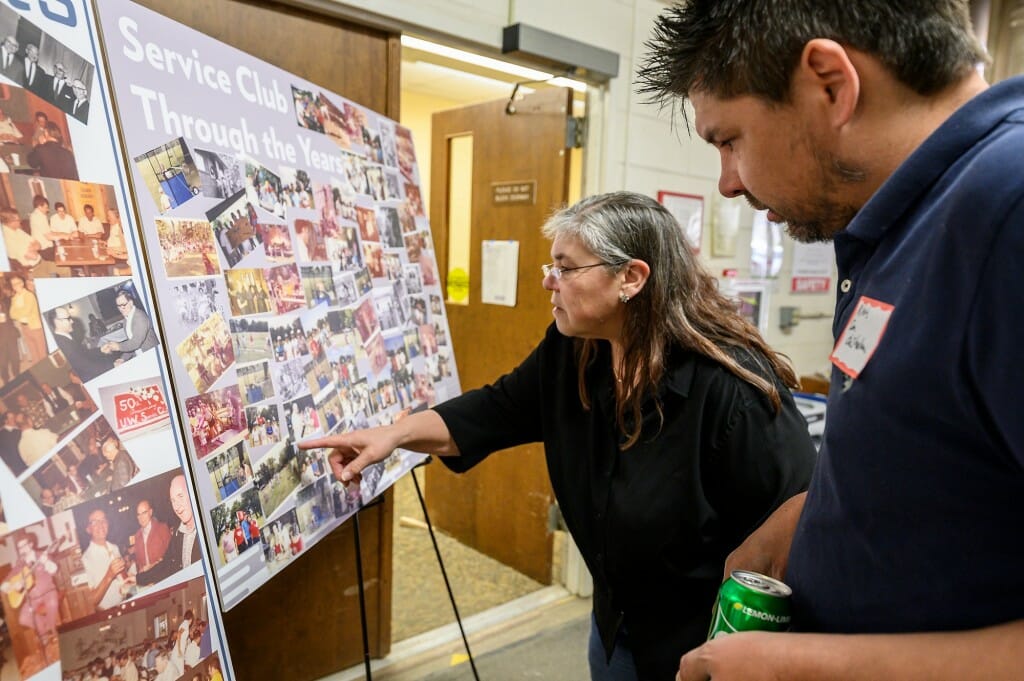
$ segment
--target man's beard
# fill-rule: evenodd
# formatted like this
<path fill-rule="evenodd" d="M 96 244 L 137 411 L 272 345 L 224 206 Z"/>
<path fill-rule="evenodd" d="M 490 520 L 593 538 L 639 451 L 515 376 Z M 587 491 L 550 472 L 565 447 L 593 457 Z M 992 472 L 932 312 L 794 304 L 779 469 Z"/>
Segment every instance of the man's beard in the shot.
<path fill-rule="evenodd" d="M 823 152 L 814 152 L 819 171 L 820 192 L 802 206 L 779 206 L 769 208 L 785 222 L 787 232 L 793 239 L 804 243 L 829 242 L 852 221 L 860 207 L 835 199 L 839 186 L 864 182 L 867 174 L 862 168 L 846 164 L 831 154 Z M 768 206 L 749 193 L 744 193 L 748 203 L 757 210 L 766 210 Z"/>

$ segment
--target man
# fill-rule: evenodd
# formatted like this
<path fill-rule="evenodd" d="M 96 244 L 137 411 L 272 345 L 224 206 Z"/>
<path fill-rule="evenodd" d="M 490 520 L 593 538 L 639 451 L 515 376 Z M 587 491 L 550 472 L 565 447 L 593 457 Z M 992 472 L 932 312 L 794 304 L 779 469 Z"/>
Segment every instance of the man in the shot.
<path fill-rule="evenodd" d="M 129 595 L 135 580 L 127 575 L 127 564 L 121 555 L 119 548 L 107 539 L 109 525 L 106 513 L 100 508 L 89 513 L 85 531 L 90 536 L 90 543 L 82 553 L 82 564 L 85 569 L 90 592 L 89 596 L 91 604 L 97 612 L 111 608 L 119 604 Z"/>
<path fill-rule="evenodd" d="M 45 260 L 54 261 L 54 246 L 53 239 L 58 236 L 51 233 L 49 216 L 49 201 L 41 195 L 36 195 L 33 199 L 33 210 L 29 216 L 31 237 L 39 244 L 38 253 Z"/>
<path fill-rule="evenodd" d="M 63 111 L 67 112 L 73 98 L 70 85 L 67 80 L 64 65 L 59 62 L 54 64 L 54 74 L 52 78 L 52 84 L 48 98 Z"/>
<path fill-rule="evenodd" d="M 158 674 L 154 677 L 154 681 L 175 681 L 183 675 L 183 670 L 170 661 L 169 655 L 167 651 L 162 650 L 155 655 L 155 668 Z"/>
<path fill-rule="evenodd" d="M 25 232 L 21 227 L 21 216 L 15 211 L 3 208 L 0 212 L 0 221 L 3 227 L 3 236 L 9 259 L 17 263 L 22 269 L 28 270 L 41 263 L 40 248 L 40 243 Z"/>
<path fill-rule="evenodd" d="M 153 517 L 153 510 L 149 500 L 143 500 L 138 503 L 136 513 L 140 528 L 135 534 L 134 543 L 135 562 L 138 567 L 138 578 L 142 579 L 143 573 L 149 570 L 162 559 L 170 543 L 171 535 L 169 527 L 161 521 Z"/>
<path fill-rule="evenodd" d="M 105 353 L 117 352 L 126 354 L 130 357 L 136 353 L 140 354 L 157 346 L 159 342 L 154 329 L 149 319 L 144 312 L 136 308 L 134 297 L 124 291 L 120 291 L 115 298 L 115 304 L 119 311 L 125 318 L 124 330 L 127 336 L 126 340 L 118 342 L 113 341 L 106 344 L 100 349 Z"/>
<path fill-rule="evenodd" d="M 29 43 L 25 46 L 24 69 L 25 73 L 24 78 L 24 87 L 38 96 L 46 98 L 52 87 L 52 77 L 41 68 L 38 64 L 39 53 L 37 45 Z"/>
<path fill-rule="evenodd" d="M 199 560 L 201 553 L 198 538 L 198 533 L 184 475 L 177 475 L 172 479 L 169 489 L 169 495 L 173 511 L 180 521 L 179 525 L 174 531 L 163 558 L 144 574 L 138 575 L 138 584 L 153 584 L 173 574 Z"/>
<path fill-rule="evenodd" d="M 1024 562 L 1024 544 L 1015 540 L 1024 514 L 1024 430 L 1018 404 L 1021 325 L 1012 313 L 1020 304 L 1024 225 L 1024 82 L 1016 78 L 989 88 L 975 69 L 984 56 L 970 30 L 966 0 L 820 2 L 809 0 L 696 0 L 672 8 L 658 23 L 642 88 L 666 102 L 678 96 L 692 102 L 696 132 L 719 149 L 722 164 L 719 190 L 728 197 L 742 196 L 802 241 L 834 239 L 840 280 L 834 327 L 836 336 L 826 432 L 810 490 L 786 503 L 732 555 L 726 568 L 749 568 L 783 578 L 793 587 L 793 626 L 806 634 L 739 634 L 717 638 L 681 658 L 680 680 L 773 679 L 1014 679 L 1024 670 L 1024 594 L 1012 589 L 992 598 L 992 586 L 1006 582 L 1007 568 Z"/>
<path fill-rule="evenodd" d="M 54 240 L 65 239 L 76 239 L 80 236 L 78 230 L 74 217 L 67 213 L 66 206 L 63 202 L 56 202 L 54 205 L 55 214 L 50 217 L 50 231 Z"/>
<path fill-rule="evenodd" d="M 83 81 L 76 79 L 72 82 L 71 88 L 73 99 L 68 106 L 67 112 L 82 122 L 87 122 L 89 106 L 88 91 Z"/>
<path fill-rule="evenodd" d="M 47 317 L 56 345 L 76 372 L 85 383 L 114 367 L 114 362 L 109 355 L 105 354 L 94 348 L 90 348 L 75 340 L 72 335 L 75 319 L 70 313 L 68 308 L 62 306 L 48 312 Z"/>
<path fill-rule="evenodd" d="M 15 418 L 15 424 L 21 431 L 21 438 L 18 445 L 18 453 L 25 465 L 30 467 L 51 452 L 55 447 L 58 441 L 57 434 L 40 424 L 37 428 L 24 413 L 19 412 Z"/>
<path fill-rule="evenodd" d="M 75 404 L 75 400 L 69 392 L 62 387 L 59 386 L 55 389 L 47 383 L 40 383 L 41 401 L 48 418 L 51 418 L 70 408 Z"/>
<path fill-rule="evenodd" d="M 0 428 L 0 456 L 5 464 L 9 467 L 15 476 L 19 476 L 28 468 L 18 454 L 20 441 L 22 436 L 20 428 L 16 425 L 17 413 L 13 410 L 8 410 L 3 415 L 3 424 Z"/>
<path fill-rule="evenodd" d="M 20 86 L 24 81 L 25 74 L 24 65 L 21 59 L 18 55 L 20 44 L 13 35 L 8 35 L 0 47 L 0 72 L 9 79 Z"/>
<path fill-rule="evenodd" d="M 95 214 L 95 210 L 91 204 L 85 204 L 83 207 L 83 217 L 79 219 L 78 228 L 80 233 L 87 237 L 98 238 L 102 238 L 104 234 L 104 229 L 103 224 Z"/>
<path fill-rule="evenodd" d="M 17 558 L 0 589 L 5 595 L 11 608 L 18 611 L 18 620 L 21 626 L 36 633 L 47 665 L 57 659 L 50 659 L 50 645 L 56 641 L 57 634 L 56 627 L 60 620 L 59 596 L 55 579 L 58 570 L 57 566 L 45 552 L 37 551 L 34 536 L 24 533 L 15 540 Z"/>
<path fill-rule="evenodd" d="M 30 166 L 39 170 L 39 174 L 44 177 L 78 181 L 79 177 L 76 160 L 73 153 L 64 146 L 64 136 L 58 125 L 52 121 L 45 124 L 45 140 L 29 152 L 27 159 Z M 60 213 L 60 208 L 63 204 L 56 204 L 61 221 L 69 218 L 73 226 L 73 218 Z M 58 230 L 51 222 L 52 231 L 66 231 L 63 229 Z M 58 220 L 58 216 L 54 215 L 53 220 Z"/>
<path fill-rule="evenodd" d="M 115 436 L 109 435 L 104 441 L 101 447 L 102 456 L 110 463 L 107 469 L 108 491 L 112 492 L 121 489 L 126 486 L 138 471 L 138 468 Z"/>
<path fill-rule="evenodd" d="M 52 516 L 55 510 L 56 502 L 56 496 L 54 490 L 47 487 L 43 487 L 40 492 L 40 500 L 39 504 L 42 511 L 46 517 Z"/>
<path fill-rule="evenodd" d="M 46 357 L 47 353 L 45 337 L 43 332 L 37 299 L 34 293 L 27 288 L 25 278 L 17 274 L 12 274 L 7 277 L 13 293 L 10 303 L 9 314 L 11 319 L 15 321 L 29 355 L 30 361 L 34 364 Z"/>

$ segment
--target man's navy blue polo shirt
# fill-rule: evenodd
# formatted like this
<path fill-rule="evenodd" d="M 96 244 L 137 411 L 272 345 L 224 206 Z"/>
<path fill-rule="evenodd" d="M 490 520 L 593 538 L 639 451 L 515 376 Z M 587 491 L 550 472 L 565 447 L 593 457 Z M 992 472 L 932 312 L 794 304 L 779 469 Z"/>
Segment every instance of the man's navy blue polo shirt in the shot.
<path fill-rule="evenodd" d="M 874 354 L 856 380 L 833 368 L 825 440 L 793 543 L 786 580 L 794 589 L 794 624 L 801 630 L 835 632 L 898 632 L 972 629 L 1023 617 L 1024 589 L 1016 582 L 1024 561 L 1024 399 L 1022 395 L 1024 334 L 1024 77 L 996 84 L 964 105 L 905 161 L 835 240 L 840 284 L 833 333 L 838 338 L 862 295 L 894 306 L 893 312 Z"/>

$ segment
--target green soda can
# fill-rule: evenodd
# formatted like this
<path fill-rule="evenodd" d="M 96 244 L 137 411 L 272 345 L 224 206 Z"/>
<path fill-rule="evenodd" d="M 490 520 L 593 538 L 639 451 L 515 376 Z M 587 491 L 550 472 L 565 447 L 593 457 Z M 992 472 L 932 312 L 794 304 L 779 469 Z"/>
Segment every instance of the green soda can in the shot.
<path fill-rule="evenodd" d="M 708 636 L 709 640 L 721 635 L 754 630 L 777 632 L 788 630 L 791 618 L 790 607 L 791 588 L 781 581 L 751 571 L 735 570 L 720 588 Z"/>

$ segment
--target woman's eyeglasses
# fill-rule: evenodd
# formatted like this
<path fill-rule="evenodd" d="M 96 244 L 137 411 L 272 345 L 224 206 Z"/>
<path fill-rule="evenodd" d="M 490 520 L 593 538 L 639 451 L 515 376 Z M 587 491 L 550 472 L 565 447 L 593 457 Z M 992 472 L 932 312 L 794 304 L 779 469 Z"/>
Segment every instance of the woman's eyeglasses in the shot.
<path fill-rule="evenodd" d="M 552 276 L 557 280 L 562 278 L 563 274 L 570 272 L 587 269 L 600 266 L 618 266 L 628 261 L 619 261 L 617 262 L 602 262 L 576 267 L 563 267 L 557 266 L 552 263 L 542 265 L 541 267 L 544 277 Z"/>

